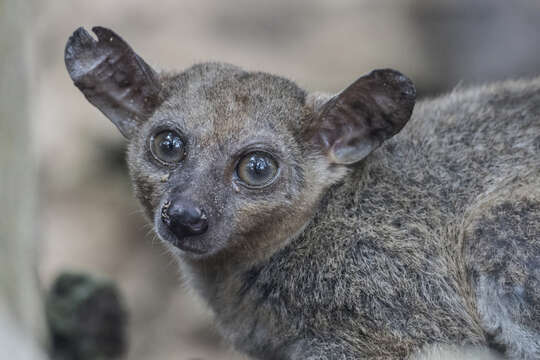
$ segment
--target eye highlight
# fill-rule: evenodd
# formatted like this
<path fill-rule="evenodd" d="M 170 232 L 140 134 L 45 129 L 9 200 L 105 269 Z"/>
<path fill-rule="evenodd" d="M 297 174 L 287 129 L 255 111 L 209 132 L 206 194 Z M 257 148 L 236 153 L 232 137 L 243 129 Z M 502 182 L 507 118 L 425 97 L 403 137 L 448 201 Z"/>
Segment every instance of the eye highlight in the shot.
<path fill-rule="evenodd" d="M 238 177 L 243 183 L 249 187 L 263 187 L 271 183 L 276 177 L 278 173 L 278 164 L 270 154 L 260 151 L 249 153 L 242 158 L 236 169 L 236 173 Z"/>
<path fill-rule="evenodd" d="M 177 132 L 172 130 L 164 130 L 152 136 L 150 146 L 151 152 L 154 157 L 155 158 L 162 163 L 169 165 L 177 163 L 185 157 L 185 143 Z"/>

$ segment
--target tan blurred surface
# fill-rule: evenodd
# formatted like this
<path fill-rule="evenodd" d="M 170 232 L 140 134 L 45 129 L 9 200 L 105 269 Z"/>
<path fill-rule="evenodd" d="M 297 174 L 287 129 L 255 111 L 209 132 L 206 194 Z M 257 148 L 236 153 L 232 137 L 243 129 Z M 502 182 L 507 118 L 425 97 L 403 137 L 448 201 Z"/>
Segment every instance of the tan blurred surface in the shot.
<path fill-rule="evenodd" d="M 28 37 L 24 36 L 25 25 L 17 19 L 29 16 L 29 1 L 0 0 L 0 201 L 0 345 L 2 357 L 20 360 L 34 360 L 45 359 L 39 346 L 44 342 L 45 327 L 40 290 L 36 270 L 38 256 L 38 242 L 36 236 L 37 225 L 35 221 L 37 200 L 36 187 L 37 181 L 32 140 L 29 135 L 31 126 L 30 121 L 28 85 L 30 64 L 28 60 L 31 44 Z"/>
<path fill-rule="evenodd" d="M 79 26 L 103 25 L 117 31 L 150 64 L 158 68 L 179 70 L 199 61 L 216 60 L 234 63 L 249 69 L 267 71 L 290 77 L 309 90 L 337 91 L 373 68 L 394 67 L 409 75 L 421 88 L 440 90 L 459 81 L 458 74 L 450 85 L 443 75 L 454 63 L 442 64 L 429 53 L 435 51 L 429 44 L 423 21 L 433 11 L 433 5 L 423 12 L 412 13 L 414 8 L 427 2 L 377 0 L 295 1 L 279 0 L 260 2 L 246 0 L 222 1 L 185 0 L 181 1 L 74 0 L 69 2 L 44 1 L 39 4 L 32 28 L 34 33 L 35 85 L 32 89 L 34 132 L 39 152 L 40 173 L 42 261 L 40 275 L 46 287 L 62 269 L 80 270 L 115 279 L 123 291 L 131 314 L 129 359 L 239 359 L 243 357 L 229 352 L 213 329 L 210 315 L 198 299 L 181 286 L 176 266 L 159 245 L 132 195 L 123 160 L 124 142 L 116 128 L 97 110 L 91 106 L 71 83 L 63 63 L 63 49 L 68 36 Z"/>

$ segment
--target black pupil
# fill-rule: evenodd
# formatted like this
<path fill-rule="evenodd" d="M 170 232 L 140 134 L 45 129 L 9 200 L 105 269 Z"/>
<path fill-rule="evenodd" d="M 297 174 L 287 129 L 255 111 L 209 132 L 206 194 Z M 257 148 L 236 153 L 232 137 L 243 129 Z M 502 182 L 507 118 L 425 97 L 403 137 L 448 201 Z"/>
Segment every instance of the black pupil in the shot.
<path fill-rule="evenodd" d="M 175 163 L 183 159 L 184 155 L 184 144 L 180 136 L 176 132 L 172 131 L 163 131 L 159 133 L 152 139 L 151 150 L 154 157 L 163 162 L 168 163 Z"/>
<path fill-rule="evenodd" d="M 159 145 L 160 150 L 164 155 L 169 156 L 173 156 L 178 153 L 179 153 L 183 145 L 182 141 L 175 133 L 171 132 L 166 132 L 161 138 Z"/>
<path fill-rule="evenodd" d="M 247 169 L 250 173 L 255 179 L 265 179 L 269 174 L 271 170 L 271 166 L 269 162 L 268 158 L 257 155 L 254 155 L 250 157 L 247 165 Z"/>

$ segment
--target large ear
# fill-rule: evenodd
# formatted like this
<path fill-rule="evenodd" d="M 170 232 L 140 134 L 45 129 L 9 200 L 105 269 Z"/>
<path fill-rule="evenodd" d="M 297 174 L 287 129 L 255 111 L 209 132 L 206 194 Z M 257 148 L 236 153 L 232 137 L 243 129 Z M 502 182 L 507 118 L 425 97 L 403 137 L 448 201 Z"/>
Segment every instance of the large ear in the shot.
<path fill-rule="evenodd" d="M 315 106 L 315 117 L 309 132 L 311 139 L 328 155 L 330 163 L 347 165 L 360 161 L 378 147 L 385 141 L 400 131 L 410 118 L 415 103 L 416 91 L 412 81 L 395 70 L 384 69 L 374 71 L 360 78 L 340 93 L 329 99 L 326 103 Z"/>
<path fill-rule="evenodd" d="M 138 125 L 152 114 L 160 102 L 160 83 L 158 75 L 149 65 L 137 55 L 125 41 L 111 30 L 101 27 L 94 27 L 93 30 L 97 37 L 97 41 L 83 28 L 77 29 L 69 39 L 65 49 L 65 62 L 68 72 L 74 83 L 83 93 L 88 100 L 109 118 L 126 138 L 130 138 L 134 133 Z"/>

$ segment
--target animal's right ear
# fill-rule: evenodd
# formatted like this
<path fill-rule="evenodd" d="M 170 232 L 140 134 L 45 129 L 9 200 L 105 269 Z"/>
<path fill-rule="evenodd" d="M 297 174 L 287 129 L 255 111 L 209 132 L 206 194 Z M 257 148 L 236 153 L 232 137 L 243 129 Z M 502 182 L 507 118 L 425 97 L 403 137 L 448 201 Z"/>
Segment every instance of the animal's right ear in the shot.
<path fill-rule="evenodd" d="M 74 83 L 83 93 L 87 99 L 111 120 L 126 138 L 131 138 L 140 123 L 149 118 L 161 101 L 160 96 L 161 85 L 158 74 L 143 60 L 137 55 L 125 41 L 111 30 L 101 27 L 94 27 L 93 30 L 97 37 L 97 41 L 83 28 L 77 29 L 69 39 L 65 48 L 65 62 L 68 72 Z"/>
<path fill-rule="evenodd" d="M 415 103 L 416 91 L 412 81 L 397 71 L 389 69 L 383 69 L 374 71 L 360 78 L 336 96 L 328 98 L 314 96 L 306 102 L 311 106 L 314 116 L 307 133 L 310 141 L 323 153 L 327 156 L 330 164 L 348 165 L 362 160 L 385 141 L 400 131 L 410 118 Z"/>

